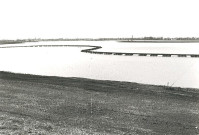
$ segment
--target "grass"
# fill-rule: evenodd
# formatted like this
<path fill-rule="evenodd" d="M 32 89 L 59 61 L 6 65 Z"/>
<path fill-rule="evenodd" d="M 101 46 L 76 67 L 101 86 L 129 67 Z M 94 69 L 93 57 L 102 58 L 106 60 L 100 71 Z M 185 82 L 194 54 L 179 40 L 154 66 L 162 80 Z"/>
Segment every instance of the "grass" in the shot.
<path fill-rule="evenodd" d="M 148 134 L 160 135 L 161 134 L 189 135 L 199 134 L 199 131 L 197 127 L 199 127 L 199 89 L 189 89 L 172 87 L 172 89 L 162 86 L 147 85 L 127 82 L 107 81 L 94 80 L 82 78 L 69 78 L 40 76 L 10 73 L 6 72 L 0 72 L 0 134 L 33 134 L 49 135 L 60 134 L 94 134 L 98 135 L 105 134 L 137 134 L 141 135 Z"/>

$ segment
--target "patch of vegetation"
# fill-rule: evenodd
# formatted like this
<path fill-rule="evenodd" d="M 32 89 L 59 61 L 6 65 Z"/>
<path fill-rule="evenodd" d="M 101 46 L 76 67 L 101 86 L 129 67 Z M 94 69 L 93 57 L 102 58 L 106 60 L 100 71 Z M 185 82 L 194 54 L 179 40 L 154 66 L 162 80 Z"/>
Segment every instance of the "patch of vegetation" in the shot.
<path fill-rule="evenodd" d="M 70 78 L 29 75 L 25 74 L 17 74 L 5 72 L 0 72 L 0 134 L 44 134 L 48 135 L 55 134 L 97 134 L 95 135 L 104 134 L 153 134 L 157 135 L 162 134 L 174 134 L 176 135 L 199 134 L 198 128 L 199 126 L 199 89 L 188 89 L 172 87 L 172 89 L 162 86 L 147 85 L 127 82 L 109 81 L 105 81 L 80 78 Z"/>
<path fill-rule="evenodd" d="M 16 44 L 25 42 L 26 41 L 20 40 L 0 40 L 0 44 Z"/>

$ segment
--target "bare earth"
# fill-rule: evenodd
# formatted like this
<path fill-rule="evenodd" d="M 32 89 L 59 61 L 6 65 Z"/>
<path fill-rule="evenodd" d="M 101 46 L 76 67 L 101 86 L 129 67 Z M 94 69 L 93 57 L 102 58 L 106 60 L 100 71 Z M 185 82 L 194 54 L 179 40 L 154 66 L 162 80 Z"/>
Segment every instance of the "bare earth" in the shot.
<path fill-rule="evenodd" d="M 199 134 L 199 90 L 197 89 L 173 88 L 161 86 L 156 86 L 125 82 L 107 81 L 94 80 L 81 78 L 71 78 L 51 77 L 15 74 L 4 72 L 0 72 L 0 135 L 6 134 L 4 135 L 12 134 L 25 135 L 29 134 L 34 135 L 40 134 L 41 135 L 84 134 L 94 134 L 98 135 L 107 134 L 143 135 L 147 134 L 158 135 L 164 134 L 173 135 L 194 135 Z"/>

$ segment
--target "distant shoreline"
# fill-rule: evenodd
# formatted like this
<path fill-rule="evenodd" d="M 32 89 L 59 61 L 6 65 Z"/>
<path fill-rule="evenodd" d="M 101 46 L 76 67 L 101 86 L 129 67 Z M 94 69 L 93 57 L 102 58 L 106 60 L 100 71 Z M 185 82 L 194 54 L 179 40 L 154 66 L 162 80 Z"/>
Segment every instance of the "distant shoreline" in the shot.
<path fill-rule="evenodd" d="M 49 41 L 110 41 L 125 42 L 130 43 L 128 42 L 143 43 L 199 43 L 199 39 L 193 39 L 195 40 L 189 39 L 188 40 L 182 39 L 176 39 L 164 40 L 156 39 L 152 40 L 148 39 L 140 39 L 124 38 L 95 38 L 97 39 L 89 38 L 76 38 L 72 39 L 25 39 L 9 40 L 0 40 L 0 45 L 7 44 L 14 44 L 30 42 L 34 42 Z"/>
<path fill-rule="evenodd" d="M 117 42 L 128 42 L 126 43 L 130 42 L 143 43 L 199 43 L 199 40 L 122 40 Z"/>

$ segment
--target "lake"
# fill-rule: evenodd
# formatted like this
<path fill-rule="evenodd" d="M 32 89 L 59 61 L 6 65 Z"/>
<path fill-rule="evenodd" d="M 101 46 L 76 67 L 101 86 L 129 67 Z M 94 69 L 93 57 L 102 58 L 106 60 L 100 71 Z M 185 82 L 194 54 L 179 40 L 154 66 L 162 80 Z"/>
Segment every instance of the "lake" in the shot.
<path fill-rule="evenodd" d="M 80 51 L 86 47 L 21 47 L 19 48 L 0 48 L 0 70 L 21 73 L 25 73 L 51 76 L 74 77 L 79 77 L 104 80 L 111 80 L 135 82 L 139 83 L 161 85 L 170 85 L 180 87 L 199 88 L 199 58 L 190 58 L 168 57 L 153 57 L 131 56 L 104 55 L 84 53 Z M 113 41 L 55 41 L 53 42 L 35 42 L 31 43 L 2 45 L 5 46 L 12 46 L 21 45 L 25 46 L 34 45 L 83 45 L 102 46 L 102 48 L 96 51 L 126 52 L 135 53 L 176 53 L 195 54 L 199 54 L 199 43 L 121 43 Z"/>

